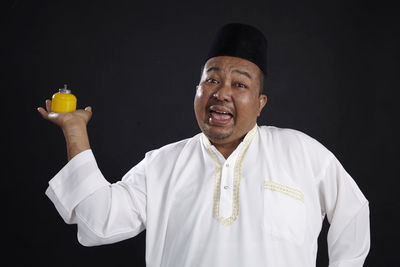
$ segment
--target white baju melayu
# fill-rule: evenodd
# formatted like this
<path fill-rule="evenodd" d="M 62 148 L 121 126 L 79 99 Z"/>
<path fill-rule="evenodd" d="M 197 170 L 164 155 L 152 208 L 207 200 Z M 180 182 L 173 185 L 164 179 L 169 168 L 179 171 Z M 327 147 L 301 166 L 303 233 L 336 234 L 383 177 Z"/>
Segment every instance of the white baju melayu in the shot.
<path fill-rule="evenodd" d="M 354 181 L 331 152 L 314 139 L 299 131 L 268 126 L 256 125 L 227 159 L 212 145 L 203 133 L 147 153 L 144 159 L 130 170 L 119 182 L 112 184 L 106 181 L 98 167 L 91 150 L 83 151 L 68 162 L 50 182 L 46 193 L 66 223 L 78 224 L 78 240 L 84 247 L 112 243 L 133 237 L 146 228 L 146 266 L 151 267 L 179 267 L 183 266 L 214 267 L 281 267 L 310 267 L 316 265 L 317 241 L 325 214 L 330 224 L 327 240 L 331 267 L 350 267 L 362 266 L 370 248 L 369 217 L 368 202 Z"/>

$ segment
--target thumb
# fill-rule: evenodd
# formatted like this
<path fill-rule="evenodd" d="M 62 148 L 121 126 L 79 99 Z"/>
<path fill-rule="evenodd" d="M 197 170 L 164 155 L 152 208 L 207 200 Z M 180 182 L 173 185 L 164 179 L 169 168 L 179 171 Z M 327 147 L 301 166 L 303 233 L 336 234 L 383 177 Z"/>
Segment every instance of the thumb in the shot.
<path fill-rule="evenodd" d="M 92 112 L 92 107 L 90 106 L 87 107 L 83 110 L 87 111 Z"/>

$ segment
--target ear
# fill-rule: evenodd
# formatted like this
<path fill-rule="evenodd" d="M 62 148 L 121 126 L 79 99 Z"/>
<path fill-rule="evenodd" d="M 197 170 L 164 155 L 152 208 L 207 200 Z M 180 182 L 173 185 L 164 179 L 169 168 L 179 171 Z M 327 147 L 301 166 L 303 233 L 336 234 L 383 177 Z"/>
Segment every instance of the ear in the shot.
<path fill-rule="evenodd" d="M 258 112 L 257 117 L 259 117 L 262 110 L 266 104 L 267 102 L 267 95 L 263 94 L 260 94 L 259 97 L 259 108 Z"/>

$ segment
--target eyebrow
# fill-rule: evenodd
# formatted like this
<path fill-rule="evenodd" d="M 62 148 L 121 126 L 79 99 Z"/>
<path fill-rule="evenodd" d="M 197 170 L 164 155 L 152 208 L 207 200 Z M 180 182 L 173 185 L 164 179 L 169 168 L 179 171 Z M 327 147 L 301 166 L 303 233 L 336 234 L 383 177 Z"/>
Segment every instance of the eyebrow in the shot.
<path fill-rule="evenodd" d="M 212 71 L 217 71 L 217 72 L 221 71 L 221 69 L 217 67 L 211 67 L 207 69 L 206 73 L 208 73 Z"/>
<path fill-rule="evenodd" d="M 250 79 L 252 79 L 251 75 L 248 73 L 248 72 L 235 69 L 236 70 L 231 71 L 237 73 L 238 73 L 242 75 L 246 76 Z"/>
<path fill-rule="evenodd" d="M 231 72 L 236 73 L 237 73 L 245 76 L 249 78 L 250 79 L 252 79 L 252 77 L 248 72 L 239 70 L 237 69 L 236 69 Z M 207 69 L 206 73 L 208 73 L 212 71 L 220 72 L 222 70 L 218 67 L 211 67 Z"/>

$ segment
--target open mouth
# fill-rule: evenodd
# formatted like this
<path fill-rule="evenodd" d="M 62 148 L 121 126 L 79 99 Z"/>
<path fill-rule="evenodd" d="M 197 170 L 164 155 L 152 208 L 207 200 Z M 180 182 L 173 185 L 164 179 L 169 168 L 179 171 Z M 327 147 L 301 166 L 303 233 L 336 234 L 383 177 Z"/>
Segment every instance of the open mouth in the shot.
<path fill-rule="evenodd" d="M 222 106 L 211 106 L 209 109 L 209 123 L 213 125 L 220 126 L 224 126 L 231 122 L 233 115 L 228 109 Z"/>

